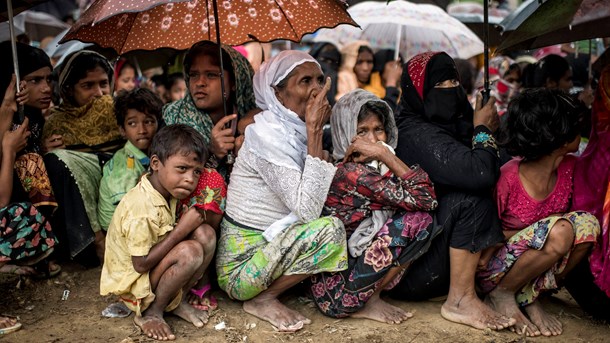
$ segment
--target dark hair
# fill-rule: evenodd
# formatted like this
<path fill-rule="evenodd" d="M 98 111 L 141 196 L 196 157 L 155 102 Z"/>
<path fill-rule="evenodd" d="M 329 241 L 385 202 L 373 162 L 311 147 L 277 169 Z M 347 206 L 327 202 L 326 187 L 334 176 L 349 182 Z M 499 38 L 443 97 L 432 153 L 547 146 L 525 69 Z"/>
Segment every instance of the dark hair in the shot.
<path fill-rule="evenodd" d="M 173 85 L 178 81 L 181 80 L 185 80 L 184 74 L 179 72 L 177 73 L 173 73 L 168 76 L 167 75 L 167 80 L 165 84 L 166 89 L 169 90 L 170 90 Z"/>
<path fill-rule="evenodd" d="M 220 60 L 218 50 L 218 45 L 215 43 L 207 41 L 203 41 L 195 44 L 189 49 L 184 58 L 184 62 L 185 78 L 188 78 L 188 74 L 194 60 L 197 56 L 202 55 L 210 57 L 212 64 L 219 67 L 220 65 Z M 231 83 L 235 85 L 235 77 L 231 58 L 227 52 L 222 49 L 222 59 L 224 70 L 229 73 Z"/>
<path fill-rule="evenodd" d="M 533 77 L 533 87 L 545 87 L 548 79 L 552 81 L 557 82 L 565 75 L 568 70 L 570 70 L 570 65 L 566 59 L 558 55 L 550 54 L 552 55 L 548 55 L 537 62 L 535 70 Z"/>
<path fill-rule="evenodd" d="M 369 101 L 362 105 L 358 114 L 357 122 L 359 123 L 367 118 L 372 115 L 376 115 L 381 122 L 385 129 L 386 122 L 386 118 L 390 115 L 388 107 L 384 106 L 382 102 L 378 100 L 379 101 Z"/>
<path fill-rule="evenodd" d="M 195 153 L 200 161 L 203 163 L 208 160 L 208 149 L 202 135 L 196 129 L 184 124 L 174 124 L 163 127 L 154 137 L 150 149 L 150 156 L 156 155 L 163 164 L 171 156 L 181 153 L 184 155 L 191 153 Z"/>
<path fill-rule="evenodd" d="M 74 90 L 74 86 L 82 79 L 87 78 L 87 73 L 98 67 L 102 68 L 107 75 L 111 87 L 113 83 L 113 74 L 114 72 L 108 60 L 96 53 L 84 53 L 74 58 L 71 64 L 72 68 L 67 74 L 65 79 L 61 85 L 61 94 L 65 96 L 69 102 L 75 105 L 75 101 L 73 96 Z M 68 67 L 65 63 L 71 59 L 72 55 L 81 52 L 77 51 L 65 58 L 64 64 L 61 69 Z"/>
<path fill-rule="evenodd" d="M 133 109 L 138 111 L 155 117 L 157 121 L 161 121 L 161 115 L 163 103 L 159 97 L 153 91 L 143 88 L 136 88 L 131 91 L 122 90 L 118 94 L 114 101 L 114 106 L 117 123 L 120 127 L 124 127 L 128 110 Z"/>
<path fill-rule="evenodd" d="M 358 55 L 359 55 L 363 52 L 369 52 L 374 58 L 374 53 L 372 49 L 369 46 L 363 45 L 358 48 Z"/>
<path fill-rule="evenodd" d="M 508 111 L 499 131 L 498 141 L 501 146 L 505 147 L 508 153 L 513 156 L 520 156 L 527 160 L 536 160 L 551 153 L 566 144 L 573 141 L 580 132 L 582 116 L 582 110 L 571 98 L 559 90 L 553 90 L 542 88 L 526 90 L 509 103 Z"/>

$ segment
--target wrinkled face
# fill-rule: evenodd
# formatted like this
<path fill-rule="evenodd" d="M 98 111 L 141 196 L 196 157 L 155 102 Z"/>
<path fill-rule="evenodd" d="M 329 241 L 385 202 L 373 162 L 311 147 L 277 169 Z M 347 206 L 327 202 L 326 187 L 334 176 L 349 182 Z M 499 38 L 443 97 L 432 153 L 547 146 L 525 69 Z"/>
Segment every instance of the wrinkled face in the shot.
<path fill-rule="evenodd" d="M 128 109 L 123 126 L 119 128 L 122 135 L 141 151 L 147 152 L 158 127 L 158 123 L 156 117 L 153 115 L 147 114 L 134 109 Z"/>
<path fill-rule="evenodd" d="M 387 135 L 383 124 L 378 114 L 373 112 L 369 111 L 365 118 L 358 122 L 357 129 L 356 131 L 357 135 L 367 140 L 372 143 L 377 143 L 378 141 L 387 142 Z"/>
<path fill-rule="evenodd" d="M 101 67 L 97 66 L 97 67 L 87 72 L 87 76 L 84 78 L 79 80 L 73 88 L 73 97 L 78 107 L 84 106 L 96 98 L 110 94 L 110 84 L 107 73 Z"/>
<path fill-rule="evenodd" d="M 160 193 L 167 199 L 173 197 L 179 200 L 187 198 L 195 189 L 204 166 L 203 162 L 199 160 L 196 154 L 192 152 L 185 154 L 179 151 L 179 153 L 169 156 L 163 164 L 156 155 L 151 156 L 151 167 L 153 171 L 151 178 L 151 182 Z"/>
<path fill-rule="evenodd" d="M 374 58 L 372 53 L 368 51 L 363 51 L 358 54 L 356 63 L 354 67 L 354 72 L 359 82 L 364 84 L 368 83 L 372 72 Z"/>
<path fill-rule="evenodd" d="M 125 90 L 130 91 L 134 89 L 136 84 L 135 81 L 135 70 L 129 66 L 125 66 L 121 71 L 116 81 L 115 86 L 115 91 Z"/>
<path fill-rule="evenodd" d="M 203 110 L 214 113 L 223 109 L 223 101 L 220 80 L 220 66 L 212 64 L 212 57 L 205 55 L 198 55 L 194 58 L 190 69 L 188 73 L 189 77 L 189 91 L 194 101 L 197 108 Z M 224 78 L 226 94 L 227 101 L 231 91 L 230 78 L 227 72 L 224 72 Z"/>
<path fill-rule="evenodd" d="M 306 113 L 307 103 L 310 97 L 314 97 L 321 91 L 324 84 L 324 76 L 321 69 L 316 63 L 310 62 L 306 62 L 296 67 L 291 73 L 284 88 L 279 89 L 275 87 L 275 94 L 278 100 L 288 109 L 294 111 L 304 122 Z"/>
<path fill-rule="evenodd" d="M 23 80 L 26 84 L 28 95 L 28 100 L 26 105 L 42 110 L 48 109 L 51 103 L 52 84 L 51 75 L 52 70 L 48 67 L 44 67 L 24 76 Z"/>
<path fill-rule="evenodd" d="M 186 91 L 186 83 L 184 80 L 180 79 L 173 84 L 170 90 L 170 97 L 171 101 L 176 101 L 181 99 L 185 97 Z"/>

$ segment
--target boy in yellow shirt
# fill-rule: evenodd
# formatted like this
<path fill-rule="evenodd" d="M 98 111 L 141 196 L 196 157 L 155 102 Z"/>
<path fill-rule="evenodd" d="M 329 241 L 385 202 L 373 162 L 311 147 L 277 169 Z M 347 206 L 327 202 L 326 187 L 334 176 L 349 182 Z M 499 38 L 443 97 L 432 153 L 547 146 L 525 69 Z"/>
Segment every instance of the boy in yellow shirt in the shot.
<path fill-rule="evenodd" d="M 202 135 L 188 126 L 179 124 L 165 127 L 157 133 L 150 148 L 150 166 L 152 173 L 143 176 L 140 182 L 122 198 L 112 218 L 106 238 L 106 253 L 100 281 L 100 291 L 101 295 L 116 294 L 131 309 L 136 312 L 135 322 L 148 337 L 160 340 L 174 340 L 175 336 L 163 318 L 164 312 L 171 312 L 200 328 L 208 321 L 208 313 L 190 306 L 184 296 L 205 272 L 214 254 L 216 241 L 215 229 L 207 222 L 205 212 L 195 206 L 187 210 L 176 224 L 176 211 L 179 201 L 188 198 L 196 188 L 208 154 Z"/>

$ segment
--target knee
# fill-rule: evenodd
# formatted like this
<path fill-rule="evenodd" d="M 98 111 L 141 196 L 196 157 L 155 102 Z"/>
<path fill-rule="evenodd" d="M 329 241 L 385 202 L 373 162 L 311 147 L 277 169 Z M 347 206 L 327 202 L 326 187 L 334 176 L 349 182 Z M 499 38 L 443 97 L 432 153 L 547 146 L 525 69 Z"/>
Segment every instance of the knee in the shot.
<path fill-rule="evenodd" d="M 184 240 L 174 247 L 177 251 L 178 259 L 179 263 L 190 266 L 200 266 L 203 262 L 204 253 L 202 247 L 199 243 L 194 240 Z"/>
<path fill-rule="evenodd" d="M 323 225 L 320 225 L 318 235 L 321 240 L 336 243 L 341 243 L 346 241 L 346 234 L 344 226 L 341 220 L 337 218 L 332 216 L 324 217 L 317 220 L 324 221 Z"/>
<path fill-rule="evenodd" d="M 554 224 L 549 233 L 547 240 L 546 247 L 548 251 L 558 256 L 562 256 L 569 252 L 573 245 L 574 237 L 574 230 L 572 224 L 568 221 L 564 219 L 560 219 Z"/>
<path fill-rule="evenodd" d="M 216 248 L 216 242 L 217 238 L 215 230 L 209 224 L 203 224 L 193 231 L 192 235 L 192 239 L 200 243 L 203 248 L 205 254 L 213 254 Z"/>

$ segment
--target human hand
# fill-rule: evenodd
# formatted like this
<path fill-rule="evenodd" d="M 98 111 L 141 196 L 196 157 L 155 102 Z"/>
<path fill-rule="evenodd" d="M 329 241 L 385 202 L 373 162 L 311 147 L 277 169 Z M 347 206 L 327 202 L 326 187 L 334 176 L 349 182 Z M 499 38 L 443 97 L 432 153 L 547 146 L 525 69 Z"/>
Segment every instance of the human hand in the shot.
<path fill-rule="evenodd" d="M 399 87 L 403 69 L 400 61 L 390 61 L 385 64 L 382 75 L 382 79 L 385 80 L 385 87 Z"/>
<path fill-rule="evenodd" d="M 235 140 L 235 146 L 234 150 L 235 156 L 237 156 L 245 140 L 245 135 L 241 134 L 243 135 L 239 135 Z"/>
<path fill-rule="evenodd" d="M 63 136 L 58 134 L 54 134 L 44 140 L 43 143 L 43 151 L 45 152 L 49 152 L 56 149 L 62 149 L 66 147 L 63 141 Z"/>
<path fill-rule="evenodd" d="M 582 101 L 585 105 L 587 108 L 591 108 L 592 104 L 594 100 L 594 94 L 593 90 L 589 87 L 586 87 L 583 91 L 578 94 L 578 100 Z"/>
<path fill-rule="evenodd" d="M 5 110 L 12 115 L 17 111 L 17 104 L 22 105 L 28 101 L 29 97 L 29 93 L 27 89 L 27 82 L 21 82 L 20 86 L 20 92 L 16 93 L 16 78 L 15 74 L 12 74 L 11 81 L 5 92 L 2 102 L 1 106 L 3 111 Z"/>
<path fill-rule="evenodd" d="M 237 114 L 232 114 L 224 117 L 219 120 L 212 130 L 211 134 L 210 145 L 210 152 L 215 155 L 219 159 L 224 158 L 229 152 L 235 148 L 235 141 L 234 132 L 233 128 L 225 128 L 228 123 L 233 120 L 237 120 Z"/>
<path fill-rule="evenodd" d="M 391 154 L 391 152 L 382 144 L 374 143 L 359 136 L 355 136 L 352 140 L 352 144 L 348 148 L 345 154 L 344 158 L 344 162 L 348 162 L 350 161 L 358 163 L 366 163 L 375 160 L 385 161 L 384 160 L 388 153 Z"/>
<path fill-rule="evenodd" d="M 330 77 L 327 77 L 323 88 L 319 91 L 315 91 L 311 93 L 307 103 L 305 118 L 306 125 L 308 129 L 316 129 L 321 131 L 323 126 L 327 123 L 330 118 L 331 108 L 326 95 L 330 89 L 331 81 Z"/>
<path fill-rule="evenodd" d="M 195 207 L 190 207 L 179 220 L 174 230 L 176 234 L 180 234 L 185 236 L 189 234 L 193 231 L 205 221 L 205 216 L 203 211 L 199 210 Z"/>
<path fill-rule="evenodd" d="M 9 154 L 15 154 L 26 147 L 28 139 L 31 133 L 28 127 L 29 122 L 29 118 L 25 117 L 23 123 L 13 131 L 9 131 L 5 133 L 2 139 L 2 147 L 3 151 Z"/>
<path fill-rule="evenodd" d="M 491 132 L 495 132 L 499 126 L 499 118 L 495 104 L 495 97 L 491 96 L 487 103 L 482 107 L 482 96 L 480 92 L 477 96 L 476 106 L 473 119 L 473 123 L 474 127 L 482 125 L 488 128 Z"/>

